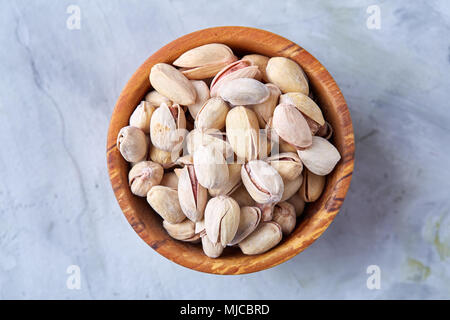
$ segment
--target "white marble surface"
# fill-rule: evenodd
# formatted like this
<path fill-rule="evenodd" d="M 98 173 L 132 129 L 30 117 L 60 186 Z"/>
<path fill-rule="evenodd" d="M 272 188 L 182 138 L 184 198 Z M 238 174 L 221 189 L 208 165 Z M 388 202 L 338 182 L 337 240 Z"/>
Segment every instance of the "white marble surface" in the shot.
<path fill-rule="evenodd" d="M 450 298 L 450 92 L 450 4 L 446 1 L 246 1 L 141 1 L 109 0 L 32 1 L 2 0 L 0 4 L 0 214 L 0 298 L 35 298 L 86 299 L 119 298 L 204 299 L 235 298 L 239 299 L 398 298 Z M 128 225 L 113 195 L 106 170 L 105 147 L 108 122 L 118 95 L 133 71 L 155 50 L 185 33 L 217 25 L 245 25 L 266 29 L 289 38 L 309 51 L 327 67 L 341 87 L 350 107 L 356 134 L 356 168 L 350 192 L 339 215 L 322 237 L 303 253 L 276 268 L 250 275 L 228 277 L 203 274 L 183 268 L 163 258 L 144 243 Z M 373 264 L 381 267 L 381 290 L 369 290 L 366 286 L 366 267 Z M 366 27 L 367 7 L 377 3 L 381 9 L 381 30 L 370 30 Z M 81 7 L 81 30 L 66 29 L 67 8 L 71 3 Z M 68 290 L 66 268 L 73 263 L 81 267 L 81 290 Z"/>

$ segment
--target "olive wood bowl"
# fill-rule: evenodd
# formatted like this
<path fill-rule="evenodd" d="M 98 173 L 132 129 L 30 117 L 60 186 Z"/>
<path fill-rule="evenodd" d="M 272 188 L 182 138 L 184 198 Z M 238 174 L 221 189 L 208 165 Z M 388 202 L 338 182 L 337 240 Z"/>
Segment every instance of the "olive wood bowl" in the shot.
<path fill-rule="evenodd" d="M 346 102 L 337 84 L 323 65 L 302 47 L 278 35 L 259 29 L 244 27 L 215 27 L 194 32 L 177 39 L 168 44 L 149 57 L 137 70 L 128 82 L 122 92 L 113 111 L 107 137 L 107 162 L 111 184 L 118 202 L 126 218 L 137 234 L 150 246 L 160 254 L 178 264 L 197 271 L 218 274 L 243 274 L 255 272 L 276 266 L 293 257 L 308 247 L 325 231 L 337 214 L 343 202 L 351 180 L 354 162 L 354 136 L 351 118 Z M 308 76 L 311 89 L 328 122 L 332 125 L 334 132 L 332 141 L 343 157 L 329 176 L 323 193 L 317 201 L 308 205 L 300 218 L 294 231 L 278 245 L 264 254 L 250 256 L 242 254 L 239 248 L 227 248 L 221 257 L 214 259 L 207 257 L 203 252 L 200 244 L 192 244 L 172 239 L 162 227 L 162 219 L 153 211 L 144 198 L 137 197 L 131 193 L 128 183 L 129 164 L 124 160 L 116 146 L 116 139 L 121 128 L 128 125 L 130 116 L 135 108 L 150 90 L 149 73 L 153 65 L 160 62 L 171 63 L 185 51 L 209 43 L 222 43 L 228 45 L 238 55 L 256 53 L 268 56 L 281 56 L 290 58 L 300 64 Z"/>

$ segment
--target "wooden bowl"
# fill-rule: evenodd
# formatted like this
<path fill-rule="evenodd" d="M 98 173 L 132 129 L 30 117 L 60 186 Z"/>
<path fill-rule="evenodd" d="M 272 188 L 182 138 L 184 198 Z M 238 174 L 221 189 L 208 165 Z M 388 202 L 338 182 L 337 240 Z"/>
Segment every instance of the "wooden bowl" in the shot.
<path fill-rule="evenodd" d="M 260 271 L 277 265 L 293 257 L 305 249 L 323 233 L 337 214 L 343 202 L 352 177 L 354 157 L 354 136 L 351 118 L 344 98 L 339 88 L 327 70 L 312 55 L 296 44 L 278 35 L 262 30 L 244 27 L 216 27 L 195 32 L 179 38 L 160 49 L 144 62 L 130 79 L 123 90 L 114 109 L 110 123 L 107 140 L 107 161 L 111 183 L 116 197 L 125 216 L 138 235 L 157 252 L 176 263 L 198 271 L 217 274 L 242 274 Z M 280 244 L 266 253 L 254 256 L 246 256 L 237 248 L 227 248 L 219 259 L 207 258 L 199 244 L 190 244 L 172 239 L 162 227 L 162 219 L 153 211 L 144 198 L 140 198 L 132 194 L 128 185 L 129 164 L 122 158 L 116 146 L 116 139 L 121 128 L 128 125 L 130 115 L 151 88 L 149 81 L 149 73 L 152 66 L 159 62 L 171 63 L 185 51 L 208 43 L 222 43 L 228 45 L 237 54 L 257 53 L 268 56 L 282 56 L 290 58 L 300 64 L 310 80 L 310 86 L 327 120 L 332 126 L 334 130 L 333 142 L 340 152 L 342 159 L 327 179 L 327 183 L 323 193 L 319 200 L 307 206 L 305 211 L 292 234 L 284 238 Z"/>

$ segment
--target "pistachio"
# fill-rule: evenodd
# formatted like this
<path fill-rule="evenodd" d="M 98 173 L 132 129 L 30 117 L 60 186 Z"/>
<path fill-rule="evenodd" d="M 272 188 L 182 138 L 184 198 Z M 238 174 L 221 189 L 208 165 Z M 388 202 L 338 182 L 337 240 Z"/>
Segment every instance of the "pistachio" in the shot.
<path fill-rule="evenodd" d="M 150 189 L 154 186 L 159 184 L 163 177 L 164 172 L 162 166 L 154 162 L 150 161 L 142 161 L 133 166 L 128 175 L 129 179 L 129 184 L 131 188 L 132 193 L 136 195 L 141 197 L 145 197 Z"/>
<path fill-rule="evenodd" d="M 272 126 L 277 135 L 284 140 L 298 149 L 301 149 L 310 147 L 312 143 L 312 135 L 308 124 L 302 114 L 295 106 L 288 104 L 279 104 L 275 109 L 272 120 Z"/>
<path fill-rule="evenodd" d="M 172 106 L 172 101 L 155 90 L 151 91 L 145 96 L 145 101 L 149 102 L 152 106 L 157 107 L 158 107 L 163 103 L 164 103 L 168 106 Z"/>
<path fill-rule="evenodd" d="M 189 112 L 193 119 L 195 119 L 199 110 L 200 110 L 205 103 L 210 97 L 210 91 L 207 85 L 204 81 L 191 80 L 191 82 L 193 86 L 196 91 L 196 96 L 197 96 L 196 100 L 194 104 L 188 106 L 188 108 Z"/>
<path fill-rule="evenodd" d="M 153 145 L 159 149 L 166 151 L 173 151 L 181 149 L 185 134 L 186 134 L 186 121 L 184 112 L 178 104 L 169 107 L 163 103 L 161 106 L 154 111 L 150 124 L 150 136 Z"/>
<path fill-rule="evenodd" d="M 228 245 L 234 245 L 239 243 L 243 240 L 255 230 L 259 223 L 261 219 L 261 210 L 256 207 L 246 207 L 240 207 L 240 219 L 238 228 L 234 238 Z"/>
<path fill-rule="evenodd" d="M 254 199 L 252 198 L 243 184 L 241 184 L 231 195 L 232 198 L 236 200 L 240 207 L 249 206 L 255 206 L 256 203 Z"/>
<path fill-rule="evenodd" d="M 169 151 L 165 151 L 157 148 L 153 146 L 153 147 L 150 148 L 149 157 L 151 161 L 158 163 L 163 166 L 164 170 L 170 168 L 174 166 L 176 161 L 179 157 L 180 153 L 181 150 L 176 150 L 171 152 Z"/>
<path fill-rule="evenodd" d="M 259 160 L 252 160 L 242 166 L 241 173 L 241 177 L 244 185 L 249 193 L 256 202 L 262 204 L 279 202 L 284 192 L 284 186 L 282 178 L 275 169 L 266 162 Z"/>
<path fill-rule="evenodd" d="M 297 63 L 290 59 L 283 57 L 274 57 L 269 59 L 266 69 L 267 77 L 270 83 L 277 85 L 283 93 L 292 92 L 300 92 L 308 95 L 309 89 L 308 81 L 305 74 L 303 70 Z"/>
<path fill-rule="evenodd" d="M 244 159 L 247 161 L 257 159 L 258 155 L 259 139 L 259 127 L 257 118 L 255 113 L 251 110 L 242 106 L 233 108 L 229 111 L 226 120 L 226 131 L 229 142 L 234 152 L 235 152 L 239 159 Z"/>
<path fill-rule="evenodd" d="M 258 207 L 261 211 L 261 216 L 262 221 L 271 221 L 273 218 L 273 213 L 275 205 L 275 203 L 270 203 L 262 204 L 256 203 L 256 207 Z"/>
<path fill-rule="evenodd" d="M 190 105 L 196 103 L 196 90 L 190 81 L 178 70 L 172 66 L 164 63 L 157 63 L 151 69 L 150 76 L 149 76 L 151 84 L 155 90 L 172 101 L 182 105 Z"/>
<path fill-rule="evenodd" d="M 304 202 L 302 195 L 301 197 L 299 193 L 296 193 L 290 198 L 286 201 L 293 205 L 295 209 L 296 215 L 298 218 L 303 213 L 305 206 L 305 200 Z"/>
<path fill-rule="evenodd" d="M 224 249 L 224 246 L 219 242 L 215 243 L 211 242 L 211 241 L 207 235 L 201 237 L 201 239 L 203 251 L 208 257 L 213 258 L 218 258 L 222 253 Z"/>
<path fill-rule="evenodd" d="M 147 201 L 150 205 L 162 218 L 170 223 L 174 224 L 182 222 L 186 217 L 182 211 L 179 203 L 177 190 L 172 188 L 158 185 L 151 188 L 147 195 Z"/>
<path fill-rule="evenodd" d="M 280 225 L 275 222 L 272 221 L 268 222 L 264 222 L 260 223 L 256 230 L 238 244 L 244 254 L 251 255 L 261 254 L 266 252 L 274 247 L 281 241 L 282 237 L 282 231 Z"/>
<path fill-rule="evenodd" d="M 167 172 L 165 173 L 164 173 L 163 177 L 160 183 L 160 185 L 168 187 L 175 189 L 178 189 L 178 176 L 174 173 L 176 172 Z"/>
<path fill-rule="evenodd" d="M 270 90 L 262 83 L 254 79 L 248 78 L 239 78 L 230 80 L 223 83 L 218 90 L 218 95 L 224 99 L 225 101 L 229 102 L 233 105 L 249 105 L 258 104 L 262 103 L 268 99 L 270 95 Z"/>
<path fill-rule="evenodd" d="M 273 167 L 274 167 L 283 179 L 284 180 L 292 180 L 298 177 L 301 173 L 303 169 L 303 165 L 300 159 L 296 153 L 290 152 L 285 153 L 280 153 L 270 157 L 266 159 L 267 162 Z"/>
<path fill-rule="evenodd" d="M 258 119 L 261 128 L 265 128 L 269 120 L 273 115 L 273 113 L 278 103 L 278 99 L 281 93 L 278 87 L 270 83 L 264 85 L 269 89 L 270 95 L 268 99 L 264 102 L 259 104 L 251 105 L 252 110 L 254 110 Z"/>
<path fill-rule="evenodd" d="M 214 197 L 221 195 L 229 195 L 232 193 L 240 186 L 241 182 L 241 167 L 242 165 L 238 163 L 230 163 L 228 165 L 229 177 L 225 184 L 219 186 L 219 187 L 213 189 L 209 189 L 208 191 L 211 196 Z"/>
<path fill-rule="evenodd" d="M 193 156 L 190 154 L 183 156 L 177 159 L 176 164 L 176 165 L 180 166 L 193 165 Z"/>
<path fill-rule="evenodd" d="M 273 216 L 273 221 L 277 222 L 280 226 L 282 230 L 283 235 L 288 235 L 294 230 L 296 223 L 296 216 L 295 209 L 293 205 L 287 202 L 280 202 L 275 205 Z"/>
<path fill-rule="evenodd" d="M 148 134 L 150 129 L 150 120 L 155 109 L 156 108 L 149 103 L 150 102 L 142 101 L 135 110 L 130 117 L 130 121 L 129 122 L 130 126 L 133 126 L 138 128 Z"/>
<path fill-rule="evenodd" d="M 305 202 L 314 202 L 319 198 L 323 191 L 325 184 L 326 180 L 325 176 L 320 176 L 316 175 L 308 170 L 304 170 L 304 180 L 298 194 L 302 197 Z"/>
<path fill-rule="evenodd" d="M 284 186 L 284 191 L 280 201 L 285 201 L 293 196 L 300 188 L 302 184 L 303 180 L 303 175 L 299 175 L 298 177 L 292 180 L 283 180 Z"/>
<path fill-rule="evenodd" d="M 129 162 L 138 162 L 142 160 L 146 157 L 148 147 L 145 133 L 140 129 L 132 126 L 128 126 L 121 129 L 118 135 L 117 142 L 117 147 L 125 160 Z"/>
<path fill-rule="evenodd" d="M 194 166 L 198 181 L 202 186 L 208 189 L 212 189 L 217 188 L 222 185 L 226 183 L 229 177 L 228 167 L 226 162 L 222 154 L 218 151 L 209 146 L 200 146 L 194 154 L 193 158 Z"/>
<path fill-rule="evenodd" d="M 220 97 L 215 97 L 206 101 L 199 111 L 195 120 L 195 127 L 201 130 L 212 129 L 216 129 L 220 130 L 224 128 L 227 114 L 228 114 L 229 108 L 228 104 Z"/>
<path fill-rule="evenodd" d="M 188 219 L 186 219 L 180 223 L 174 224 L 170 223 L 164 219 L 163 224 L 164 228 L 172 238 L 182 241 L 191 242 L 197 241 L 201 236 L 195 232 L 195 223 Z"/>
<path fill-rule="evenodd" d="M 316 135 L 324 138 L 328 140 L 332 137 L 333 133 L 333 129 L 329 123 L 327 122 L 325 122 L 325 124 L 319 128 L 319 129 L 316 134 Z"/>
<path fill-rule="evenodd" d="M 178 196 L 181 208 L 186 217 L 192 221 L 195 222 L 202 220 L 207 200 L 207 190 L 202 186 L 198 182 L 195 171 L 193 165 L 188 165 L 181 169 L 178 182 Z"/>
<path fill-rule="evenodd" d="M 243 57 L 242 60 L 247 61 L 249 61 L 251 65 L 256 66 L 257 66 L 262 74 L 262 80 L 265 82 L 270 82 L 268 78 L 267 77 L 266 70 L 269 59 L 269 57 L 257 54 L 251 54 Z"/>
<path fill-rule="evenodd" d="M 296 153 L 297 151 L 297 149 L 292 145 L 285 141 L 281 138 L 279 138 L 279 151 L 283 153 L 288 153 L 286 152 L 292 153 Z"/>
<path fill-rule="evenodd" d="M 323 176 L 329 174 L 334 168 L 341 158 L 339 152 L 334 145 L 327 140 L 321 137 L 314 136 L 312 139 L 312 145 L 308 148 L 304 150 L 298 150 L 298 154 L 303 163 L 308 169 L 310 171 L 317 175 Z"/>
<path fill-rule="evenodd" d="M 213 244 L 220 243 L 225 246 L 232 241 L 238 229 L 240 217 L 240 208 L 236 201 L 229 197 L 225 196 L 219 196 L 209 200 L 206 206 L 205 213 L 205 227 L 206 233 L 209 239 Z"/>

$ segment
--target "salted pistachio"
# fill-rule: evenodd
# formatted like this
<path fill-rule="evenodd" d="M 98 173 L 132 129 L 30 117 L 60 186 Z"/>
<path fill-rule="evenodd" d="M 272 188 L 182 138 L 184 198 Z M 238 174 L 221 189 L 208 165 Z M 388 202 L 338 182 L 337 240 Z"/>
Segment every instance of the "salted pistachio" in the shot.
<path fill-rule="evenodd" d="M 181 169 L 178 178 L 178 196 L 181 208 L 186 217 L 192 221 L 195 222 L 202 220 L 208 196 L 207 191 L 203 186 L 199 184 L 196 175 L 193 165 L 188 165 Z"/>
<path fill-rule="evenodd" d="M 186 219 L 180 223 L 172 224 L 165 220 L 163 222 L 163 227 L 168 233 L 171 237 L 177 240 L 189 242 L 194 242 L 200 239 L 200 234 L 195 232 L 195 223 L 188 219 Z"/>
<path fill-rule="evenodd" d="M 296 153 L 290 152 L 285 153 L 280 153 L 272 156 L 266 159 L 267 162 L 277 170 L 281 177 L 285 180 L 292 180 L 298 177 L 301 173 L 303 169 L 303 165 L 300 159 Z"/>
<path fill-rule="evenodd" d="M 277 222 L 280 226 L 282 230 L 283 235 L 288 235 L 294 230 L 296 223 L 296 214 L 294 206 L 288 202 L 280 202 L 275 205 L 273 216 L 273 221 Z"/>
<path fill-rule="evenodd" d="M 129 180 L 129 183 L 132 193 L 136 195 L 141 197 L 145 197 L 150 189 L 154 186 L 159 184 L 162 180 L 164 171 L 162 166 L 154 162 L 150 161 L 142 161 L 133 166 L 129 172 L 128 176 Z"/>
<path fill-rule="evenodd" d="M 268 99 L 262 103 L 249 106 L 256 114 L 261 128 L 265 128 L 269 120 L 273 115 L 273 113 L 278 103 L 278 100 L 280 96 L 281 92 L 278 87 L 270 83 L 264 85 L 269 89 L 270 95 Z"/>
<path fill-rule="evenodd" d="M 259 151 L 258 152 L 259 144 L 259 124 L 255 113 L 251 110 L 243 106 L 239 106 L 231 109 L 228 113 L 226 119 L 226 132 L 228 140 L 233 150 L 239 159 L 244 159 L 247 161 L 257 159 Z"/>
<path fill-rule="evenodd" d="M 172 171 L 173 172 L 168 172 L 164 173 L 163 177 L 160 183 L 160 185 L 173 188 L 174 189 L 178 189 L 178 177 L 176 173 Z"/>
<path fill-rule="evenodd" d="M 268 99 L 270 95 L 270 91 L 264 84 L 257 80 L 250 78 L 238 78 L 236 79 L 230 80 L 223 83 L 218 90 L 218 95 L 224 99 L 225 101 L 229 102 L 233 105 L 250 105 L 262 103 Z"/>
<path fill-rule="evenodd" d="M 155 108 L 151 103 L 144 101 L 142 101 L 137 107 L 134 111 L 130 117 L 129 125 L 135 127 L 140 128 L 144 133 L 148 134 L 150 130 L 150 121 Z"/>
<path fill-rule="evenodd" d="M 210 189 L 207 191 L 209 192 L 210 196 L 215 197 L 221 195 L 229 195 L 232 193 L 240 186 L 241 182 L 241 166 L 243 166 L 239 163 L 229 163 L 228 165 L 229 177 L 227 181 L 222 185 L 216 188 Z"/>
<path fill-rule="evenodd" d="M 214 78 L 211 83 L 211 96 L 213 97 L 217 96 L 220 88 L 223 84 L 234 79 L 243 78 L 253 78 L 261 81 L 261 73 L 257 66 L 253 66 L 247 61 L 240 60 L 234 62 L 227 66 L 218 73 Z"/>
<path fill-rule="evenodd" d="M 188 108 L 189 112 L 193 119 L 195 119 L 199 110 L 200 110 L 205 103 L 210 97 L 210 91 L 208 86 L 204 81 L 198 80 L 192 80 L 189 82 L 191 82 L 193 86 L 196 91 L 196 100 L 194 104 L 188 105 Z"/>
<path fill-rule="evenodd" d="M 325 125 L 325 120 L 323 116 L 322 112 L 318 105 L 310 98 L 306 95 L 302 93 L 298 92 L 290 92 L 284 94 L 280 96 L 280 103 L 285 103 L 294 105 L 302 113 L 310 128 L 313 135 L 317 133 L 322 126 Z"/>
<path fill-rule="evenodd" d="M 309 91 L 309 87 L 308 82 L 306 75 L 301 67 L 297 63 L 290 59 L 283 57 L 274 57 L 270 58 L 267 64 L 266 71 L 267 77 L 270 83 L 277 85 L 283 93 L 292 92 L 300 92 L 308 95 Z"/>
<path fill-rule="evenodd" d="M 160 107 L 155 110 L 151 119 L 150 126 L 150 137 L 153 145 L 159 149 L 171 152 L 181 149 L 186 132 L 186 121 L 185 114 L 182 108 L 177 104 L 170 107 L 163 103 Z"/>
<path fill-rule="evenodd" d="M 262 80 L 265 82 L 269 82 L 269 80 L 267 77 L 266 70 L 269 59 L 269 57 L 263 55 L 255 54 L 250 54 L 243 57 L 242 56 L 242 60 L 247 61 L 249 61 L 251 65 L 256 66 L 258 67 L 262 75 Z"/>
<path fill-rule="evenodd" d="M 299 175 L 297 178 L 290 180 L 283 180 L 284 186 L 284 191 L 280 201 L 285 201 L 293 196 L 300 188 L 302 184 L 303 180 L 303 175 Z"/>
<path fill-rule="evenodd" d="M 249 206 L 255 206 L 256 204 L 255 200 L 252 198 L 243 184 L 241 184 L 233 193 L 232 191 L 231 197 L 236 200 L 240 207 Z"/>
<path fill-rule="evenodd" d="M 281 226 L 277 223 L 273 221 L 260 223 L 256 230 L 239 243 L 240 248 L 244 254 L 251 255 L 261 254 L 266 252 L 274 247 L 281 241 L 282 237 L 282 233 Z"/>
<path fill-rule="evenodd" d="M 229 178 L 229 173 L 227 164 L 224 157 L 222 153 L 216 150 L 210 146 L 200 146 L 196 151 L 193 156 L 194 166 L 198 182 L 204 187 L 208 189 L 212 189 L 217 188 L 227 182 Z"/>
<path fill-rule="evenodd" d="M 116 145 L 122 156 L 126 161 L 131 162 L 138 162 L 143 160 L 146 156 L 148 148 L 148 144 L 145 133 L 140 129 L 132 126 L 123 127 L 119 132 Z"/>
<path fill-rule="evenodd" d="M 268 203 L 264 204 L 256 203 L 256 205 L 255 206 L 259 208 L 261 211 L 261 220 L 264 221 L 270 221 L 273 219 L 273 215 L 274 209 L 276 203 Z"/>
<path fill-rule="evenodd" d="M 290 198 L 286 201 L 288 202 L 294 206 L 296 214 L 297 217 L 301 216 L 304 210 L 305 206 L 305 201 L 303 200 L 303 196 L 302 198 L 299 193 L 300 192 L 296 193 Z"/>
<path fill-rule="evenodd" d="M 301 112 L 293 105 L 281 103 L 275 108 L 271 124 L 273 129 L 278 136 L 298 149 L 302 149 L 310 147 L 312 143 L 312 135 L 309 126 Z"/>
<path fill-rule="evenodd" d="M 226 134 L 216 129 L 209 129 L 204 131 L 199 129 L 195 129 L 190 131 L 186 138 L 186 143 L 187 149 L 189 154 L 195 154 L 195 151 L 201 146 L 209 146 L 218 151 L 221 152 L 226 159 L 232 157 L 234 154 L 232 147 L 226 139 Z"/>
<path fill-rule="evenodd" d="M 209 239 L 213 244 L 220 243 L 225 246 L 232 241 L 238 229 L 240 218 L 240 208 L 235 200 L 227 196 L 219 196 L 210 199 L 207 204 L 205 209 L 204 220 L 206 233 Z"/>
<path fill-rule="evenodd" d="M 256 202 L 262 204 L 279 202 L 284 192 L 284 184 L 282 178 L 274 168 L 266 162 L 261 160 L 252 160 L 242 166 L 241 173 L 241 177 L 244 185 L 251 196 Z"/>
<path fill-rule="evenodd" d="M 333 133 L 333 129 L 331 125 L 327 122 L 325 122 L 325 124 L 319 128 L 319 129 L 316 134 L 318 136 L 323 137 L 323 138 L 328 140 L 332 137 Z"/>
<path fill-rule="evenodd" d="M 169 151 L 165 151 L 160 149 L 153 146 L 150 148 L 149 157 L 151 161 L 158 163 L 163 166 L 164 169 L 168 169 L 174 166 L 176 162 L 179 157 L 180 153 L 181 150 Z"/>
<path fill-rule="evenodd" d="M 303 174 L 304 178 L 302 185 L 298 193 L 302 199 L 306 202 L 314 202 L 319 198 L 322 193 L 325 186 L 326 178 L 325 176 L 319 176 L 306 169 L 305 169 Z"/>
<path fill-rule="evenodd" d="M 162 218 L 170 223 L 174 224 L 182 222 L 186 217 L 181 209 L 179 202 L 177 190 L 172 188 L 158 185 L 151 188 L 147 195 L 147 201 L 150 205 Z"/>
<path fill-rule="evenodd" d="M 211 43 L 194 48 L 185 52 L 177 59 L 173 63 L 174 66 L 181 67 L 184 75 L 190 79 L 204 79 L 213 77 L 224 67 L 237 59 L 230 48 L 223 44 L 215 43 Z"/>
<path fill-rule="evenodd" d="M 216 129 L 220 130 L 224 128 L 227 115 L 230 109 L 228 105 L 222 98 L 218 97 L 213 97 L 205 102 L 204 104 L 198 112 L 195 121 L 195 127 L 201 130 L 212 129 Z"/>
<path fill-rule="evenodd" d="M 225 246 L 224 246 L 219 242 L 215 243 L 211 242 L 211 241 L 208 236 L 205 235 L 201 237 L 201 239 L 203 252 L 209 257 L 212 258 L 218 258 L 223 252 Z"/>
<path fill-rule="evenodd" d="M 178 70 L 169 64 L 163 63 L 156 63 L 151 69 L 149 78 L 151 84 L 155 90 L 175 103 L 183 105 L 190 105 L 196 103 L 196 90 L 190 81 Z"/>
<path fill-rule="evenodd" d="M 172 106 L 173 102 L 169 99 L 161 94 L 155 90 L 151 91 L 145 96 L 145 101 L 149 103 L 153 106 L 155 107 L 159 107 L 162 103 L 164 103 L 168 106 Z"/>
<path fill-rule="evenodd" d="M 340 154 L 336 147 L 327 140 L 321 137 L 315 136 L 312 139 L 312 144 L 309 148 L 302 150 L 297 151 L 300 158 L 305 166 L 312 172 L 317 175 L 323 176 L 329 174 L 334 168 L 341 158 Z"/>
<path fill-rule="evenodd" d="M 240 208 L 240 219 L 238 228 L 234 238 L 228 245 L 234 245 L 239 243 L 243 240 L 255 230 L 261 220 L 261 210 L 257 207 L 250 207 L 246 206 Z"/>

